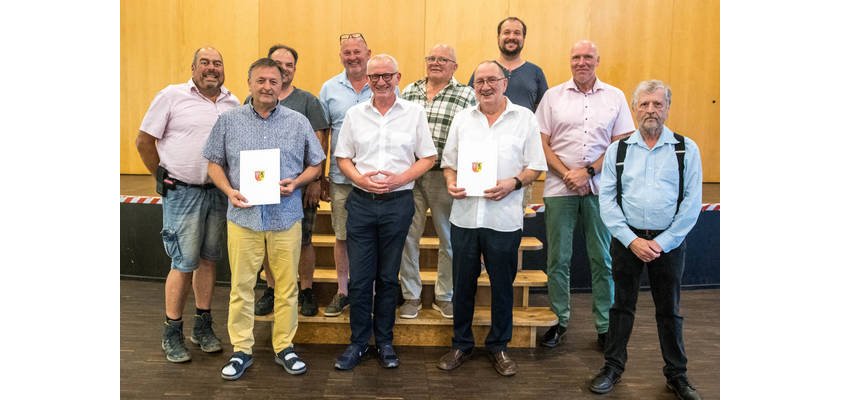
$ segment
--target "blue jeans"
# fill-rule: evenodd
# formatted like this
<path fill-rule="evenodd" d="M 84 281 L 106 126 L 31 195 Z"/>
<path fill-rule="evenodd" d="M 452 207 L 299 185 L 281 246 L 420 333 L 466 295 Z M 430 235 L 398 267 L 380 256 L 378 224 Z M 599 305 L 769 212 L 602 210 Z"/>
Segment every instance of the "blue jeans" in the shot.
<path fill-rule="evenodd" d="M 658 258 L 648 264 L 648 274 L 655 306 L 656 320 L 661 352 L 665 364 L 663 372 L 667 380 L 686 375 L 687 358 L 684 349 L 682 330 L 683 317 L 679 315 L 680 287 L 684 266 L 686 242 L 669 252 L 661 254 Z M 627 360 L 627 345 L 634 323 L 635 311 L 640 285 L 640 277 L 645 264 L 617 240 L 613 239 L 611 243 L 611 253 L 613 260 L 613 276 L 615 284 L 615 299 L 610 311 L 609 327 L 605 350 L 606 366 L 621 374 Z"/>
<path fill-rule="evenodd" d="M 389 193 L 378 199 L 360 189 L 354 188 L 347 197 L 346 208 L 348 213 L 347 224 L 347 245 L 350 277 L 348 286 L 350 305 L 351 344 L 366 346 L 373 331 L 377 345 L 392 344 L 397 301 L 400 291 L 398 276 L 402 251 L 414 213 L 412 190 L 406 190 Z"/>
<path fill-rule="evenodd" d="M 485 341 L 485 348 L 491 352 L 506 350 L 511 339 L 513 327 L 513 284 L 517 271 L 517 254 L 523 230 L 511 232 L 501 232 L 485 228 L 467 229 L 452 225 L 452 237 L 454 283 L 453 302 L 454 312 L 453 317 L 454 335 L 451 347 L 467 352 L 474 347 L 475 342 L 472 330 L 477 280 L 481 272 L 480 256 L 484 257 L 485 267 L 488 273 L 491 286 L 491 327 Z"/>
<path fill-rule="evenodd" d="M 199 260 L 218 261 L 221 257 L 222 243 L 222 235 L 226 228 L 227 197 L 217 188 L 208 189 L 182 186 L 167 191 L 167 196 L 163 198 L 163 227 L 161 234 L 166 253 L 172 259 L 171 268 L 185 273 L 193 271 L 198 268 Z"/>

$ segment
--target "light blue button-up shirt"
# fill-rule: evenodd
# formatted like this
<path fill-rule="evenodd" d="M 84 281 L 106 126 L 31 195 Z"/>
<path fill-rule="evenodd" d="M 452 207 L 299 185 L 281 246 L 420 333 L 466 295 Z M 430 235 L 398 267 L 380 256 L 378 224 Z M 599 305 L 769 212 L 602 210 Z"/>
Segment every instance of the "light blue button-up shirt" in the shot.
<path fill-rule="evenodd" d="M 308 120 L 303 114 L 278 105 L 266 119 L 260 116 L 249 103 L 221 114 L 211 132 L 202 155 L 208 160 L 222 166 L 232 187 L 238 190 L 240 186 L 240 151 L 280 148 L 280 179 L 294 178 L 301 174 L 306 167 L 317 165 L 325 160 L 325 156 Z M 301 198 L 301 188 L 296 188 L 290 196 L 281 197 L 280 204 L 261 205 L 245 208 L 236 208 L 228 201 L 227 219 L 238 225 L 256 231 L 281 231 L 289 229 L 294 223 L 303 218 L 303 212 Z"/>
<path fill-rule="evenodd" d="M 347 110 L 354 105 L 365 102 L 371 98 L 372 92 L 367 82 L 359 93 L 357 93 L 348 79 L 345 71 L 342 72 L 326 81 L 323 85 L 319 95 L 319 100 L 323 109 L 331 129 L 330 164 L 329 176 L 332 182 L 338 183 L 349 184 L 349 179 L 344 176 L 339 169 L 334 155 L 337 144 L 338 137 L 342 127 Z"/>
<path fill-rule="evenodd" d="M 638 236 L 629 228 L 657 230 L 665 230 L 654 239 L 666 253 L 680 245 L 695 224 L 701 210 L 702 174 L 699 150 L 695 142 L 686 137 L 685 142 L 684 198 L 676 215 L 679 176 L 674 147 L 677 142 L 672 131 L 665 126 L 654 148 L 649 149 L 638 129 L 627 140 L 628 145 L 622 178 L 622 209 L 616 201 L 616 160 L 618 141 L 611 144 L 606 151 L 603 165 L 599 200 L 601 217 L 612 235 L 626 247 Z"/>

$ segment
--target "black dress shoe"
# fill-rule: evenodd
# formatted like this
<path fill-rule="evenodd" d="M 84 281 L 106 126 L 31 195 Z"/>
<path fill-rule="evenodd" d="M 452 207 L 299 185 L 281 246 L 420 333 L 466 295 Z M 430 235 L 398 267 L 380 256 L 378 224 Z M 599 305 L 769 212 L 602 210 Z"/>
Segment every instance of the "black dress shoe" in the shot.
<path fill-rule="evenodd" d="M 603 367 L 597 375 L 592 380 L 589 387 L 590 391 L 599 394 L 604 394 L 613 390 L 615 384 L 619 382 L 622 376 L 608 367 Z"/>
<path fill-rule="evenodd" d="M 388 369 L 393 368 L 397 368 L 400 363 L 399 359 L 392 345 L 388 344 L 378 346 L 377 350 L 379 362 L 382 367 Z"/>
<path fill-rule="evenodd" d="M 692 385 L 688 381 L 686 377 L 682 376 L 667 381 L 667 387 L 674 392 L 679 399 L 684 400 L 701 400 L 700 396 Z"/>
<path fill-rule="evenodd" d="M 563 342 L 566 334 L 566 327 L 563 327 L 558 324 L 549 329 L 544 335 L 541 341 L 541 345 L 545 347 L 553 348 Z"/>

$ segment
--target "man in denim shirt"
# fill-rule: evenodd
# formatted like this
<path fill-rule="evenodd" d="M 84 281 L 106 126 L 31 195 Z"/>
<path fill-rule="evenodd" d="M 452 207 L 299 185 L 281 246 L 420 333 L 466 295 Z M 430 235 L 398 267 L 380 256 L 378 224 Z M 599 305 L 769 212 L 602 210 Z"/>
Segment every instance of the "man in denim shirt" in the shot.
<path fill-rule="evenodd" d="M 276 363 L 281 364 L 289 374 L 303 374 L 308 368 L 294 351 L 292 341 L 297 329 L 297 270 L 300 254 L 302 208 L 301 189 L 319 176 L 325 156 L 308 120 L 302 114 L 277 105 L 277 94 L 282 84 L 282 71 L 274 61 L 267 57 L 253 63 L 249 70 L 249 84 L 252 102 L 221 115 L 211 133 L 203 154 L 209 161 L 208 174 L 217 186 L 228 198 L 228 249 L 231 271 L 231 291 L 229 307 L 228 329 L 234 353 L 222 370 L 222 378 L 230 380 L 238 379 L 252 363 L 254 312 L 254 286 L 266 250 L 268 251 L 269 267 L 275 279 L 274 323 L 272 337 Z M 240 151 L 270 149 L 280 148 L 280 204 L 251 206 L 240 191 Z"/>
<path fill-rule="evenodd" d="M 622 376 L 628 356 L 627 345 L 633 327 L 641 273 L 646 265 L 656 312 L 656 320 L 667 385 L 680 399 L 701 399 L 686 377 L 687 362 L 682 333 L 683 317 L 679 315 L 679 304 L 686 245 L 684 240 L 696 222 L 701 208 L 702 172 L 698 146 L 690 138 L 682 138 L 664 125 L 670 109 L 671 89 L 660 80 L 640 82 L 632 97 L 632 109 L 636 116 L 638 128 L 629 138 L 612 143 L 605 152 L 599 201 L 601 217 L 613 237 L 611 245 L 612 269 L 615 286 L 614 303 L 610 310 L 604 366 L 591 382 L 590 390 L 596 393 L 609 393 Z M 624 148 L 625 157 L 618 156 Z"/>

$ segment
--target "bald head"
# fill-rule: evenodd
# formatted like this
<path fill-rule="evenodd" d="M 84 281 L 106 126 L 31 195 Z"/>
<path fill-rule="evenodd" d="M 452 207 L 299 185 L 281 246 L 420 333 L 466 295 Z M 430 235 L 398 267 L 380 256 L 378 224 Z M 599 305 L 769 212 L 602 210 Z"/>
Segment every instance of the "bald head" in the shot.
<path fill-rule="evenodd" d="M 425 58 L 426 64 L 426 71 L 428 81 L 437 86 L 447 84 L 452 78 L 454 73 L 457 69 L 458 65 L 456 61 L 456 54 L 454 48 L 446 44 L 437 44 L 430 49 L 427 57 Z"/>
<path fill-rule="evenodd" d="M 597 47 L 594 43 L 588 40 L 580 40 L 574 44 L 570 52 L 570 66 L 574 81 L 580 90 L 589 91 L 594 85 L 596 78 L 596 69 L 599 64 L 600 60 Z"/>

